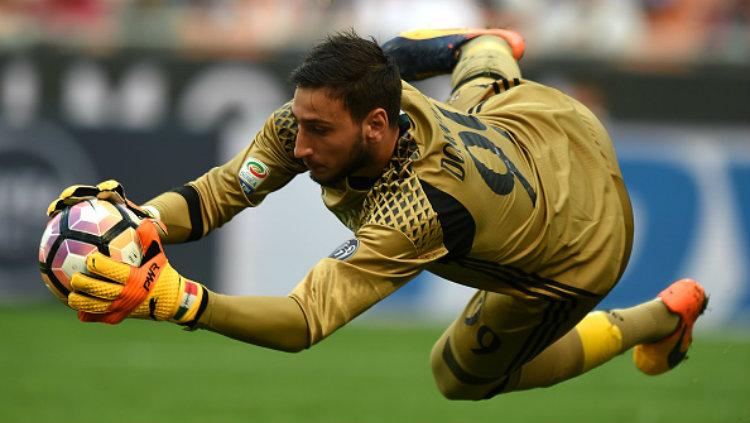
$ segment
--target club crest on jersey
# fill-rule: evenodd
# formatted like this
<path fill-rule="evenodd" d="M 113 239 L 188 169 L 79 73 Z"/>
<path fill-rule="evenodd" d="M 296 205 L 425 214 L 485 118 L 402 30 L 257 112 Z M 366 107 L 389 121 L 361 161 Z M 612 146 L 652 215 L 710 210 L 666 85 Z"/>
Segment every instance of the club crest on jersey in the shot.
<path fill-rule="evenodd" d="M 329 255 L 329 258 L 340 260 L 345 260 L 354 255 L 358 248 L 359 244 L 359 240 L 355 238 L 349 240 L 345 242 L 341 245 Z"/>
<path fill-rule="evenodd" d="M 253 157 L 249 157 L 244 163 L 240 169 L 239 174 L 239 182 L 243 192 L 248 197 L 253 194 L 261 183 L 266 179 L 269 174 L 269 169 L 263 162 Z"/>

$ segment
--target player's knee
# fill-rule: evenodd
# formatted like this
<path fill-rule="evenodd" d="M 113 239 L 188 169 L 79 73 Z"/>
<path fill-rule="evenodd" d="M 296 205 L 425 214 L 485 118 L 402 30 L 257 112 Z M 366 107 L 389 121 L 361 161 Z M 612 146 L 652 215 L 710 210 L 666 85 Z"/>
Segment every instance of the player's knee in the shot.
<path fill-rule="evenodd" d="M 440 377 L 434 373 L 436 386 L 443 397 L 449 400 L 453 400 L 476 401 L 486 399 L 486 392 L 478 387 L 469 386 L 450 378 L 446 378 Z"/>
<path fill-rule="evenodd" d="M 460 399 L 460 388 L 451 377 L 450 372 L 441 356 L 441 342 L 437 342 L 433 347 L 430 358 L 430 363 L 435 384 L 439 391 L 446 399 L 455 400 Z"/>
<path fill-rule="evenodd" d="M 449 400 L 468 400 L 475 401 L 484 399 L 483 395 L 478 395 L 477 393 L 467 389 L 464 385 L 447 381 L 443 381 L 436 379 L 436 386 L 443 397 Z"/>
<path fill-rule="evenodd" d="M 441 354 L 436 354 L 437 344 L 433 349 L 431 356 L 431 367 L 436 386 L 441 394 L 447 399 L 452 400 L 479 400 L 484 399 L 485 395 L 481 390 L 476 387 L 464 384 L 455 377 L 448 366 L 442 358 Z"/>

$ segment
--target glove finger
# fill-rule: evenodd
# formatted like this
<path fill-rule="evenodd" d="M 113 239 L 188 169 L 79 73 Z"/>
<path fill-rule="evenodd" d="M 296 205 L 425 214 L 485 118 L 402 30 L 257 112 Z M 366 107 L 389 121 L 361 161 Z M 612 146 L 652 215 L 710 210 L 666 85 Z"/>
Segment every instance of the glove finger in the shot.
<path fill-rule="evenodd" d="M 122 204 L 126 204 L 126 200 L 119 193 L 111 191 L 101 191 L 97 196 L 98 199 L 105 200 L 114 203 Z"/>
<path fill-rule="evenodd" d="M 49 205 L 46 212 L 48 216 L 48 217 L 52 218 L 55 214 L 59 212 L 65 207 L 64 200 L 58 198 L 58 199 L 53 200 Z"/>
<path fill-rule="evenodd" d="M 124 187 L 118 181 L 113 179 L 110 179 L 97 184 L 97 189 L 101 190 L 101 193 L 98 198 L 99 198 L 118 203 L 123 203 L 127 204 L 128 202 L 127 198 L 125 194 Z"/>
<path fill-rule="evenodd" d="M 123 285 L 127 282 L 133 267 L 127 264 L 116 261 L 100 253 L 96 252 L 88 256 L 86 262 L 88 271 L 93 274 Z"/>
<path fill-rule="evenodd" d="M 130 200 L 124 197 L 120 194 L 116 192 L 108 191 L 102 191 L 96 198 L 118 204 L 122 204 L 125 206 L 139 218 L 141 219 L 148 218 L 154 217 L 148 212 L 141 207 L 134 203 Z"/>
<path fill-rule="evenodd" d="M 100 192 L 100 188 L 90 185 L 73 185 L 64 189 L 60 194 L 57 199 L 51 202 L 47 209 L 48 216 L 52 217 L 57 212 L 61 210 L 67 206 L 75 204 L 88 198 L 93 198 Z"/>
<path fill-rule="evenodd" d="M 75 292 L 71 292 L 68 296 L 68 305 L 75 310 L 96 314 L 102 314 L 107 313 L 111 305 L 111 301 L 93 298 Z"/>
<path fill-rule="evenodd" d="M 73 197 L 59 198 L 50 203 L 47 209 L 47 214 L 50 218 L 56 213 L 64 209 L 69 206 L 71 206 L 83 201 L 94 198 L 94 197 L 87 196 L 81 197 L 75 196 Z"/>
<path fill-rule="evenodd" d="M 112 179 L 108 180 L 104 181 L 97 184 L 96 188 L 102 191 L 109 191 L 116 192 L 125 198 L 124 192 L 124 188 L 119 181 Z"/>
<path fill-rule="evenodd" d="M 94 197 L 100 192 L 100 188 L 90 185 L 73 185 L 63 190 L 59 196 L 59 199 L 64 199 L 72 197 Z"/>
<path fill-rule="evenodd" d="M 71 286 L 75 292 L 84 293 L 97 298 L 107 300 L 114 300 L 119 296 L 123 289 L 123 285 L 94 278 L 81 273 L 75 273 L 71 279 Z"/>
<path fill-rule="evenodd" d="M 140 218 L 149 218 L 153 217 L 151 214 L 127 198 L 125 194 L 124 187 L 117 180 L 112 179 L 99 183 L 96 187 L 101 191 L 97 196 L 97 198 L 120 204 L 124 204 Z"/>

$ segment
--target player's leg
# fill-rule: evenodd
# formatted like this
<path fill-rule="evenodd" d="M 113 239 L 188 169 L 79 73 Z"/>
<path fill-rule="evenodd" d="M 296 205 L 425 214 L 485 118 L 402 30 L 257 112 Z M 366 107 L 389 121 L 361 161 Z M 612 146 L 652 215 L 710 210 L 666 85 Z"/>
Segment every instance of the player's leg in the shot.
<path fill-rule="evenodd" d="M 429 29 L 405 32 L 383 44 L 384 51 L 396 61 L 403 79 L 408 81 L 417 80 L 440 74 L 452 73 L 452 96 L 448 103 L 462 110 L 466 110 L 477 105 L 481 101 L 509 87 L 512 82 L 520 80 L 521 74 L 517 61 L 523 54 L 525 47 L 522 37 L 514 31 L 499 29 L 455 29 L 433 30 Z"/>
<path fill-rule="evenodd" d="M 477 400 L 491 397 L 497 393 L 515 389 L 520 379 L 522 366 L 555 340 L 571 330 L 574 326 L 595 305 L 595 300 L 566 298 L 562 299 L 540 293 L 509 295 L 479 290 L 470 301 L 463 312 L 443 334 L 434 346 L 431 355 L 431 365 L 436 384 L 443 395 L 448 398 Z"/>
<path fill-rule="evenodd" d="M 604 363 L 635 346 L 634 356 L 637 367 L 648 374 L 659 374 L 671 369 L 681 362 L 691 342 L 693 325 L 706 306 L 707 298 L 702 287 L 692 280 L 679 280 L 660 293 L 656 299 L 630 308 L 591 312 L 572 330 L 522 367 L 516 390 L 552 385 L 584 373 Z"/>
<path fill-rule="evenodd" d="M 451 81 L 452 93 L 448 103 L 454 107 L 471 112 L 474 107 L 491 97 L 500 93 L 519 83 L 521 72 L 517 62 L 512 52 L 512 47 L 506 39 L 491 35 L 484 35 L 467 42 L 461 47 L 459 59 L 451 75 Z"/>
<path fill-rule="evenodd" d="M 543 297 L 527 298 L 480 291 L 470 301 L 463 314 L 445 332 L 432 349 L 431 365 L 438 388 L 448 399 L 486 399 L 505 392 L 552 385 L 584 373 L 637 345 L 634 356 L 637 366 L 646 373 L 657 374 L 676 366 L 684 357 L 690 344 L 693 324 L 705 307 L 707 299 L 703 290 L 695 281 L 683 280 L 674 283 L 660 294 L 657 299 L 630 308 L 587 313 L 594 304 L 582 298 L 571 300 Z"/>
<path fill-rule="evenodd" d="M 521 35 L 512 30 L 494 29 L 451 28 L 453 29 L 425 29 L 404 32 L 382 44 L 383 51 L 395 61 L 398 66 L 402 78 L 408 81 L 421 80 L 435 75 L 451 73 L 455 67 L 463 47 L 469 41 L 484 35 L 490 35 L 504 39 L 510 47 L 514 60 L 518 60 L 523 56 L 525 45 Z"/>
<path fill-rule="evenodd" d="M 528 363 L 523 366 L 519 382 L 515 389 L 519 390 L 552 385 L 579 375 L 600 365 L 640 343 L 654 341 L 672 333 L 679 322 L 679 317 L 670 313 L 661 301 L 654 300 L 627 309 L 591 312 L 572 330 L 550 346 Z"/>

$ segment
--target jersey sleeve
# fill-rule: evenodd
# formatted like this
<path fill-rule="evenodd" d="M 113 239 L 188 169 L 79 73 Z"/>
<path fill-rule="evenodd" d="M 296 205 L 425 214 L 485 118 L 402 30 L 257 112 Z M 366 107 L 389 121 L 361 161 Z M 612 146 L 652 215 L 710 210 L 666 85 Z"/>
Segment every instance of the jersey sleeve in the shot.
<path fill-rule="evenodd" d="M 308 324 L 310 345 L 315 344 L 378 302 L 384 299 L 417 275 L 429 261 L 417 255 L 411 242 L 402 233 L 381 227 L 371 227 L 360 231 L 355 238 L 344 243 L 328 257 L 318 262 L 292 292 L 290 296 L 297 301 L 302 309 Z"/>
<path fill-rule="evenodd" d="M 316 343 L 401 287 L 421 272 L 425 267 L 449 253 L 442 242 L 443 234 L 437 215 L 428 201 L 416 178 L 394 179 L 392 184 L 386 183 L 370 192 L 364 206 L 365 212 L 362 226 L 355 233 L 355 238 L 346 242 L 328 257 L 318 262 L 292 292 L 290 296 L 298 302 L 307 320 L 311 345 Z"/>
<path fill-rule="evenodd" d="M 199 178 L 169 193 L 164 194 L 146 203 L 157 209 L 161 219 L 167 226 L 168 230 L 175 230 L 182 240 L 198 239 L 214 229 L 220 227 L 245 208 L 259 205 L 268 194 L 286 185 L 294 176 L 307 170 L 302 162 L 294 158 L 294 146 L 297 130 L 296 121 L 291 113 L 291 103 L 287 103 L 272 114 L 250 144 L 227 162 L 211 169 Z M 170 240 L 175 243 L 181 240 Z"/>

